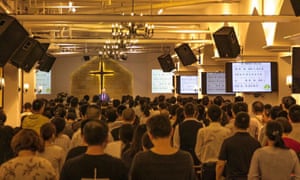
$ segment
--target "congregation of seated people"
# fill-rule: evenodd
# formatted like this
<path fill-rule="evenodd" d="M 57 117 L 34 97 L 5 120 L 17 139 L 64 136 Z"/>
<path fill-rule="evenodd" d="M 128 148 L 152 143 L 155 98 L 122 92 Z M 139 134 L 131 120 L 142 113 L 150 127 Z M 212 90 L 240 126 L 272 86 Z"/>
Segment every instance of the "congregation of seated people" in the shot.
<path fill-rule="evenodd" d="M 258 100 L 250 104 L 240 96 L 235 97 L 233 101 L 225 99 L 221 96 L 211 97 L 205 96 L 201 99 L 177 96 L 168 97 L 161 95 L 154 98 L 126 95 L 108 102 L 102 102 L 97 94 L 91 98 L 87 94 L 82 98 L 69 96 L 65 93 L 59 93 L 56 99 L 51 100 L 41 99 L 36 99 L 32 102 L 26 102 L 23 106 L 23 111 L 20 115 L 19 127 L 12 127 L 7 125 L 7 117 L 4 109 L 0 109 L 0 179 L 78 180 L 86 179 L 133 180 L 236 180 L 279 180 L 300 179 L 300 106 L 292 96 L 281 97 L 281 104 L 266 104 Z"/>

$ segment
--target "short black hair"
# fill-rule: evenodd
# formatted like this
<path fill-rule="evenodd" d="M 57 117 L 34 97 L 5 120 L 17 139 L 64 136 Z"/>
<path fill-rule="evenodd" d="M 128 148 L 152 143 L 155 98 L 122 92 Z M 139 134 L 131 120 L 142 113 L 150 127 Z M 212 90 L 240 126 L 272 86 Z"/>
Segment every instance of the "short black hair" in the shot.
<path fill-rule="evenodd" d="M 234 123 L 235 126 L 240 129 L 244 129 L 244 130 L 248 128 L 249 126 L 250 121 L 250 117 L 248 113 L 246 112 L 239 112 L 236 116 Z"/>
<path fill-rule="evenodd" d="M 237 102 L 244 102 L 244 97 L 242 96 L 236 96 L 234 99 L 235 104 Z"/>
<path fill-rule="evenodd" d="M 213 122 L 217 122 L 220 121 L 221 115 L 222 115 L 222 111 L 220 107 L 217 105 L 212 104 L 212 106 L 211 104 L 208 108 L 207 114 L 208 112 L 208 116 Z"/>
<path fill-rule="evenodd" d="M 232 107 L 232 112 L 233 110 L 234 114 L 236 114 L 240 112 L 248 112 L 248 105 L 246 103 L 242 102 L 238 102 L 234 103 Z"/>
<path fill-rule="evenodd" d="M 282 108 L 281 107 L 276 105 L 277 106 L 273 106 L 270 110 L 270 115 L 271 119 L 275 120 L 278 116 L 279 118 L 279 114 L 282 110 Z"/>
<path fill-rule="evenodd" d="M 221 106 L 224 101 L 224 98 L 221 96 L 217 96 L 213 99 L 213 103 L 219 106 Z"/>
<path fill-rule="evenodd" d="M 46 141 L 52 138 L 54 134 L 55 136 L 56 132 L 56 129 L 54 124 L 52 123 L 46 123 L 42 125 L 40 129 L 40 135 L 42 138 L 42 139 Z"/>
<path fill-rule="evenodd" d="M 52 123 L 55 125 L 56 131 L 56 136 L 64 130 L 66 123 L 64 118 L 58 117 L 56 117 L 52 119 L 51 122 Z"/>
<path fill-rule="evenodd" d="M 44 105 L 44 101 L 41 99 L 35 99 L 32 104 L 32 110 L 35 111 L 40 111 L 41 109 Z"/>
<path fill-rule="evenodd" d="M 162 138 L 170 136 L 171 131 L 172 129 L 170 121 L 166 116 L 162 115 L 154 115 L 156 116 L 152 116 L 146 123 L 148 132 L 155 138 Z"/>
<path fill-rule="evenodd" d="M 30 102 L 26 102 L 24 105 L 24 109 L 31 109 L 32 107 L 31 103 Z"/>
<path fill-rule="evenodd" d="M 283 98 L 282 96 L 281 102 L 287 110 L 288 109 L 293 105 L 296 104 L 296 99 L 294 97 L 290 96 L 284 96 Z"/>
<path fill-rule="evenodd" d="M 184 106 L 184 112 L 186 116 L 190 117 L 194 115 L 196 111 L 195 105 L 191 103 L 186 103 Z"/>
<path fill-rule="evenodd" d="M 300 122 L 300 105 L 294 104 L 296 105 L 292 105 L 289 109 L 289 117 L 291 120 L 291 121 L 295 123 L 296 121 L 297 123 Z"/>
<path fill-rule="evenodd" d="M 293 129 L 291 124 L 287 118 L 283 117 L 279 117 L 275 119 L 277 121 L 281 124 L 283 128 L 283 132 L 285 133 L 289 133 L 292 132 L 292 128 Z"/>
<path fill-rule="evenodd" d="M 107 124 L 99 120 L 86 120 L 86 122 L 83 128 L 83 135 L 84 139 L 88 145 L 102 145 L 106 140 L 108 136 L 108 128 Z"/>
<path fill-rule="evenodd" d="M 67 119 L 70 120 L 68 119 L 72 120 L 76 120 L 77 116 L 76 118 L 76 113 L 72 112 L 68 112 L 66 116 Z"/>
<path fill-rule="evenodd" d="M 260 101 L 256 101 L 252 103 L 252 111 L 255 113 L 262 113 L 264 110 L 264 104 Z"/>

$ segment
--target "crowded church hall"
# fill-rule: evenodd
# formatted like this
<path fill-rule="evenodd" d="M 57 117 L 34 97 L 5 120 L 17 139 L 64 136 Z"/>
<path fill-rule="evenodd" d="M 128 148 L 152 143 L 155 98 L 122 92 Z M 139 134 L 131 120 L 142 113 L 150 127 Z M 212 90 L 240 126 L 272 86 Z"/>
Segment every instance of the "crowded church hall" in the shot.
<path fill-rule="evenodd" d="M 300 0 L 91 0 L 21 0 L 0 0 L 0 180 L 300 180 Z"/>

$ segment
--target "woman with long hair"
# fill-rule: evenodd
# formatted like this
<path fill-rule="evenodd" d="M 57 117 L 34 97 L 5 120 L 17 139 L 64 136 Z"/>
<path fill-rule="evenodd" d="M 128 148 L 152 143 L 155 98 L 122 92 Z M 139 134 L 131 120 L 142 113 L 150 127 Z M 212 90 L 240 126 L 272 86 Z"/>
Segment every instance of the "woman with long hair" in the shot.
<path fill-rule="evenodd" d="M 248 176 L 248 180 L 264 179 L 277 180 L 288 180 L 293 178 L 296 179 L 300 179 L 300 167 L 298 157 L 294 151 L 286 147 L 282 138 L 283 131 L 283 127 L 279 122 L 275 121 L 269 121 L 266 126 L 266 133 L 268 145 L 255 151 L 255 152 L 252 158 L 249 172 Z"/>

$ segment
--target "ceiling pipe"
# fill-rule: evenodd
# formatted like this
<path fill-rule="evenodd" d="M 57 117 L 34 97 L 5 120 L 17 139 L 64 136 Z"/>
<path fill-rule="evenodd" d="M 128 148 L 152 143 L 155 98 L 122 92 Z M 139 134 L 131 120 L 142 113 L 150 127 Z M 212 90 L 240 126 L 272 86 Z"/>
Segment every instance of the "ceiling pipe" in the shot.
<path fill-rule="evenodd" d="M 0 0 L 0 9 L 2 9 L 4 13 L 8 14 L 12 13 L 12 9 L 6 1 L 7 0 Z"/>
<path fill-rule="evenodd" d="M 263 22 L 279 22 L 283 23 L 292 22 L 299 22 L 300 20 L 298 17 L 294 16 L 269 15 L 258 15 L 260 16 L 254 15 L 168 15 L 136 16 L 109 15 L 15 15 L 16 18 L 24 23 L 28 22 L 33 23 L 37 23 L 42 24 L 51 22 L 54 23 L 70 24 L 71 23 L 82 23 L 82 24 L 94 22 L 94 23 L 105 22 L 115 22 L 117 18 L 119 22 L 147 22 L 152 23 L 156 22 L 167 23 L 198 23 L 202 22 L 219 23 L 230 22 L 234 23 L 234 22 L 238 23 Z"/>
<path fill-rule="evenodd" d="M 171 8 L 185 6 L 202 5 L 206 4 L 219 3 L 238 3 L 241 1 L 239 0 L 188 0 L 186 1 L 181 1 L 175 2 L 173 1 L 161 3 L 154 3 L 152 2 L 149 7 L 149 5 L 134 5 L 134 8 L 132 8 L 132 4 L 127 3 L 129 4 L 127 6 L 115 7 L 111 7 L 101 8 L 98 6 L 82 6 L 78 5 L 73 7 L 80 9 L 90 9 L 89 12 L 91 14 L 97 14 L 102 13 L 100 14 L 115 13 L 121 13 L 126 12 L 131 13 L 132 9 L 136 10 L 134 12 L 147 10 L 152 9 Z M 43 5 L 31 5 L 31 8 L 50 8 L 54 9 L 61 8 L 69 8 L 69 6 L 65 5 L 66 6 L 56 5 L 58 6 L 52 5 L 45 6 Z M 91 10 L 94 9 L 96 10 Z"/>
<path fill-rule="evenodd" d="M 171 44 L 178 43 L 179 41 L 183 43 L 199 43 L 208 44 L 212 44 L 212 40 L 205 40 L 201 39 L 195 40 L 191 40 L 169 39 L 140 39 L 136 40 L 133 40 L 132 44 Z M 39 42 L 44 43 L 57 43 L 76 44 L 83 44 L 81 43 L 93 44 L 97 43 L 102 44 L 106 43 L 107 39 L 49 39 L 38 39 Z"/>

